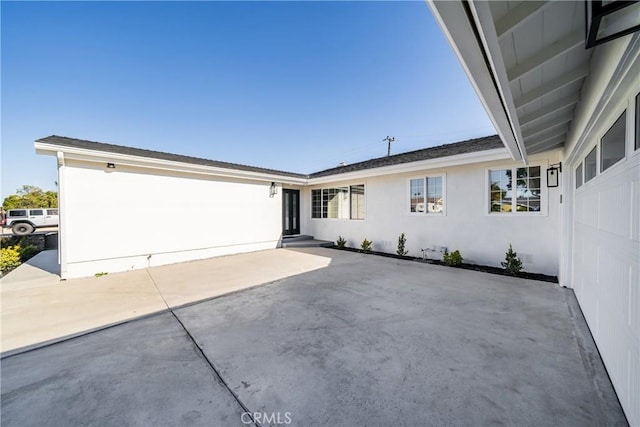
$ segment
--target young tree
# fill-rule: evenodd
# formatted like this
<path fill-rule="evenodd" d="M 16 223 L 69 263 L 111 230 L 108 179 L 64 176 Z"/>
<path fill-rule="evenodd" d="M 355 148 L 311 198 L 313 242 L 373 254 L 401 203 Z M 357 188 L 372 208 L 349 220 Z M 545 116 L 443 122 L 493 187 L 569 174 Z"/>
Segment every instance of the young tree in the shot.
<path fill-rule="evenodd" d="M 30 208 L 37 208 L 41 207 L 48 208 L 54 208 L 58 207 L 58 196 L 57 192 L 49 191 L 44 192 L 41 188 L 30 185 L 23 185 L 16 193 L 5 198 L 2 205 L 5 209 Z"/>

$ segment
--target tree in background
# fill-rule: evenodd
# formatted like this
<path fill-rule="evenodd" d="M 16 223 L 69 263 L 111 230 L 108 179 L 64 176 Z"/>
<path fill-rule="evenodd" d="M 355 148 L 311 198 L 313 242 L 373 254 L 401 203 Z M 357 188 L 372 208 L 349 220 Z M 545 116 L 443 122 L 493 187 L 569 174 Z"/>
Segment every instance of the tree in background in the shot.
<path fill-rule="evenodd" d="M 2 206 L 6 210 L 10 209 L 25 208 L 54 208 L 58 207 L 58 193 L 53 191 L 44 191 L 38 187 L 30 185 L 23 185 L 22 188 L 18 189 L 15 194 L 9 196 L 4 199 Z"/>

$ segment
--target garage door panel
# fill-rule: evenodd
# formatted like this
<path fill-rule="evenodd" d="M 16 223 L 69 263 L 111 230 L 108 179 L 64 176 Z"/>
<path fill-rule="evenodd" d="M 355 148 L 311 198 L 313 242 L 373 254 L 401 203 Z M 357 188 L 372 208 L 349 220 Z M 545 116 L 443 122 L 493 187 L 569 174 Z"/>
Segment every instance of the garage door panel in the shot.
<path fill-rule="evenodd" d="M 611 186 L 604 191 L 599 191 L 598 204 L 599 202 L 598 224 L 600 230 L 615 234 L 621 237 L 626 237 L 629 235 L 630 221 L 629 222 L 630 200 L 629 196 L 631 184 L 623 182 L 616 185 Z"/>
<path fill-rule="evenodd" d="M 640 396 L 640 351 L 634 351 L 636 352 L 629 351 L 628 354 L 629 376 L 627 379 L 627 391 L 626 396 L 622 395 L 622 403 L 625 407 L 632 408 L 636 415 L 636 420 L 640 415 L 640 403 L 637 398 L 635 401 L 633 397 Z M 623 393 L 618 393 L 619 397 Z"/>
<path fill-rule="evenodd" d="M 639 270 L 640 248 L 640 164 L 637 157 L 631 157 L 586 183 L 574 193 L 573 238 L 572 254 L 573 274 L 572 285 L 619 397 L 630 419 L 640 419 L 640 327 L 640 275 Z"/>
<path fill-rule="evenodd" d="M 639 269 L 637 266 L 630 266 L 630 279 L 628 284 L 629 294 L 628 307 L 627 314 L 628 324 L 631 331 L 636 340 L 640 341 L 640 276 Z M 639 341 L 637 344 L 640 349 L 640 342 Z"/>
<path fill-rule="evenodd" d="M 598 212 L 600 211 L 599 206 L 599 192 L 594 191 L 585 194 L 584 197 L 582 207 L 582 223 L 590 227 L 596 228 L 598 225 Z"/>

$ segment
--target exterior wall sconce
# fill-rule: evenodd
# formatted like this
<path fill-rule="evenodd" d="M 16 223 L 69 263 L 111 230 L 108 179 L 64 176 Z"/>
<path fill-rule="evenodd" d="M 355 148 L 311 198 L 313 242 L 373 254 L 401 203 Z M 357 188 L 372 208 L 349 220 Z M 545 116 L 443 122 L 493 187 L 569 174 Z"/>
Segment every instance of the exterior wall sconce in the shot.
<path fill-rule="evenodd" d="M 547 169 L 547 187 L 559 187 L 559 174 L 562 173 L 562 162 L 552 165 Z"/>
<path fill-rule="evenodd" d="M 585 2 L 586 12 L 586 48 L 588 49 L 615 39 L 632 33 L 640 30 L 640 2 L 621 0 L 613 1 L 589 0 Z"/>
<path fill-rule="evenodd" d="M 277 194 L 277 186 L 275 182 L 271 182 L 270 188 L 269 191 L 269 197 L 272 198 Z"/>
<path fill-rule="evenodd" d="M 115 169 L 116 167 L 114 163 L 107 163 L 107 168 L 111 169 Z"/>

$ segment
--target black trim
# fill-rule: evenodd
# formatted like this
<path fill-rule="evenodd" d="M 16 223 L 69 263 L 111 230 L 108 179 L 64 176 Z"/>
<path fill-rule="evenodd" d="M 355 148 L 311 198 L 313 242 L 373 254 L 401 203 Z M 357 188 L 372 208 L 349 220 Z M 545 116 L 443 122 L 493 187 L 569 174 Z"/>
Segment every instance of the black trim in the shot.
<path fill-rule="evenodd" d="M 283 236 L 286 236 L 300 234 L 300 191 L 292 189 L 283 189 L 282 204 L 282 209 L 283 215 L 282 222 Z"/>
<path fill-rule="evenodd" d="M 620 0 L 614 1 L 603 6 L 601 0 L 589 0 L 585 2 L 585 16 L 586 44 L 585 49 L 589 49 L 640 30 L 640 24 L 596 40 L 602 17 L 638 3 L 638 1 L 630 0 Z M 591 21 L 589 24 L 589 13 L 591 9 Z"/>

